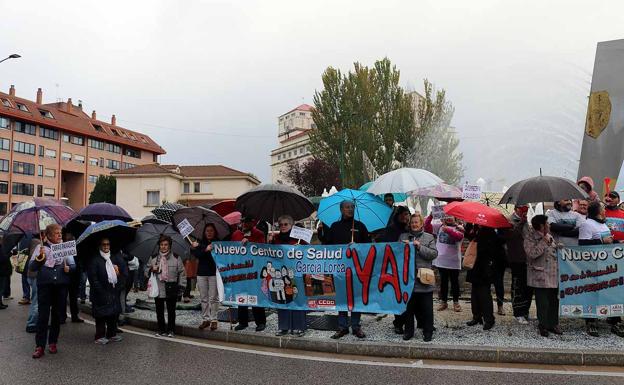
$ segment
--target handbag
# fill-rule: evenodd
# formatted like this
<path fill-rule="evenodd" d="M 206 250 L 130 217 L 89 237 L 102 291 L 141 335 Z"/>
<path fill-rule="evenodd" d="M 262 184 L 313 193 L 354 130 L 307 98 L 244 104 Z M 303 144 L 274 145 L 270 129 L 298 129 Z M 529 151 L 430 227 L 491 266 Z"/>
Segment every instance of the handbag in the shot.
<path fill-rule="evenodd" d="M 27 263 L 29 258 L 28 254 L 19 253 L 17 257 L 17 261 L 15 267 L 15 271 L 20 274 L 22 274 L 25 272 Z"/>
<path fill-rule="evenodd" d="M 149 298 L 156 298 L 159 296 L 158 279 L 157 279 L 155 274 L 152 272 L 148 281 L 147 286 L 147 294 Z"/>
<path fill-rule="evenodd" d="M 418 268 L 417 273 L 417 277 L 422 284 L 425 285 L 434 285 L 435 283 L 435 274 L 433 270 L 429 268 Z"/>
<path fill-rule="evenodd" d="M 473 240 L 469 243 L 464 255 L 463 263 L 463 267 L 469 270 L 471 270 L 474 266 L 476 262 L 477 256 L 477 242 Z"/>

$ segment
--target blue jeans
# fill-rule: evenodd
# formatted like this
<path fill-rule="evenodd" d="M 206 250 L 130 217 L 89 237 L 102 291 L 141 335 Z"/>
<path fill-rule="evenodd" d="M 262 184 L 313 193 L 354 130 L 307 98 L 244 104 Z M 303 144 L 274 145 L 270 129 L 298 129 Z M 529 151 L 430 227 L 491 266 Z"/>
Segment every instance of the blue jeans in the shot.
<path fill-rule="evenodd" d="M 27 327 L 36 327 L 38 318 L 38 306 L 37 287 L 36 278 L 27 277 L 28 282 L 31 288 L 31 303 L 29 309 L 29 313 L 27 323 Z"/>
<path fill-rule="evenodd" d="M 338 325 L 340 330 L 348 330 L 349 324 L 349 319 L 347 311 L 340 311 L 338 315 Z M 351 328 L 353 332 L 354 332 L 360 329 L 360 324 L 361 312 L 351 312 Z"/>
<path fill-rule="evenodd" d="M 31 293 L 30 283 L 29 285 L 28 280 L 27 274 L 25 271 L 22 275 L 21 279 L 23 294 L 22 298 L 31 300 L 30 299 Z"/>

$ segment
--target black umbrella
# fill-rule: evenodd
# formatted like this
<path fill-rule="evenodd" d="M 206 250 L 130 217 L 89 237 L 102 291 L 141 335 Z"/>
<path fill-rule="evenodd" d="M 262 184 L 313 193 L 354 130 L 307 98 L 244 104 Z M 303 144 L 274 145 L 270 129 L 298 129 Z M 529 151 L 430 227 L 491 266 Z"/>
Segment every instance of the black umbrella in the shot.
<path fill-rule="evenodd" d="M 132 218 L 128 212 L 121 207 L 114 204 L 104 202 L 100 202 L 87 205 L 79 211 L 76 219 L 86 221 L 99 222 L 107 220 L 121 220 L 125 222 L 132 221 Z"/>
<path fill-rule="evenodd" d="M 554 202 L 565 199 L 585 199 L 589 197 L 575 182 L 564 178 L 548 176 L 539 176 L 520 181 L 511 186 L 505 193 L 501 199 L 499 204 L 522 204 L 544 202 Z"/>
<path fill-rule="evenodd" d="M 177 203 L 173 203 L 167 202 L 156 208 L 151 211 L 155 216 L 155 217 L 168 223 L 173 223 L 173 215 L 178 209 L 186 207 L 186 206 Z"/>
<path fill-rule="evenodd" d="M 86 255 L 95 253 L 98 249 L 101 238 L 108 238 L 110 242 L 112 251 L 116 252 L 129 244 L 134 240 L 136 229 L 130 226 L 126 222 L 119 220 L 111 220 L 92 224 L 86 228 L 76 242 L 79 251 L 79 255 Z"/>
<path fill-rule="evenodd" d="M 171 224 L 171 223 L 161 219 L 158 219 L 154 214 L 146 216 L 144 218 L 139 221 L 143 224 L 149 223 L 156 224 Z"/>
<path fill-rule="evenodd" d="M 203 234 L 205 226 L 209 223 L 211 223 L 215 226 L 217 233 L 219 239 L 224 239 L 230 232 L 228 223 L 215 211 L 198 206 L 195 207 L 183 208 L 176 211 L 173 216 L 173 221 L 177 227 L 185 218 L 195 230 L 190 234 L 197 239 L 203 238 L 204 234 Z"/>
<path fill-rule="evenodd" d="M 91 221 L 87 221 L 79 220 L 76 218 L 72 220 L 64 227 L 65 232 L 70 233 L 77 239 L 77 238 L 81 236 L 84 231 L 91 225 Z"/>
<path fill-rule="evenodd" d="M 280 184 L 263 184 L 251 189 L 237 198 L 236 203 L 236 207 L 243 215 L 267 221 L 273 223 L 275 219 L 282 215 L 291 215 L 295 221 L 309 217 L 315 211 L 314 204 L 300 192 L 288 186 Z"/>
<path fill-rule="evenodd" d="M 141 226 L 136 232 L 134 241 L 124 249 L 130 255 L 135 256 L 144 262 L 148 261 L 150 257 L 158 254 L 159 250 L 158 240 L 161 235 L 169 235 L 172 239 L 172 250 L 175 254 L 187 260 L 190 256 L 190 245 L 175 229 L 172 225 L 166 224 L 156 224 L 148 223 Z"/>

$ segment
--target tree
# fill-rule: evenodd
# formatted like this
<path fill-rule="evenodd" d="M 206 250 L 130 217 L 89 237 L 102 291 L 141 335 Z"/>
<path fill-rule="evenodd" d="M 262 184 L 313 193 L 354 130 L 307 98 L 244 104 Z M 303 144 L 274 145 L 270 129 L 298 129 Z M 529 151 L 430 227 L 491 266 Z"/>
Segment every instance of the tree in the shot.
<path fill-rule="evenodd" d="M 94 189 L 89 198 L 89 204 L 95 203 L 104 202 L 115 204 L 116 202 L 116 180 L 113 176 L 101 175 L 97 179 Z"/>
<path fill-rule="evenodd" d="M 416 117 L 416 140 L 413 144 L 405 166 L 425 169 L 432 172 L 442 178 L 447 183 L 457 185 L 463 175 L 462 160 L 464 155 L 458 150 L 459 140 L 450 124 L 454 113 L 454 108 L 451 102 L 447 101 L 444 88 L 436 91 L 431 83 L 425 78 L 424 83 L 424 97 L 418 103 Z"/>
<path fill-rule="evenodd" d="M 406 161 L 415 139 L 414 121 L 415 115 L 412 97 L 399 86 L 400 73 L 387 57 L 374 63 L 372 69 L 354 62 L 354 70 L 345 75 L 338 70 L 330 67 L 322 74 L 323 90 L 315 92 L 314 99 L 313 119 L 317 128 L 310 133 L 311 147 L 314 155 L 329 164 L 337 164 L 342 175 L 342 185 L 356 187 L 366 182 L 363 171 L 362 152 L 365 152 L 378 172 L 383 173 L 390 171 L 400 166 Z"/>
<path fill-rule="evenodd" d="M 293 160 L 287 163 L 287 168 L 282 174 L 287 180 L 306 196 L 320 196 L 325 188 L 329 189 L 333 186 L 339 189 L 341 188 L 339 170 L 336 163 L 330 163 L 315 157 L 313 157 L 303 162 Z"/>

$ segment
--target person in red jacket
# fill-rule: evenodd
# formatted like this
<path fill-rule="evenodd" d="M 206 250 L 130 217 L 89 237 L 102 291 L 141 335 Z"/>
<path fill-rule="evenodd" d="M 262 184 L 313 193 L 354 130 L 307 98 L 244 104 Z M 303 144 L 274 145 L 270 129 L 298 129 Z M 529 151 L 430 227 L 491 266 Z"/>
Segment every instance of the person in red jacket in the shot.
<path fill-rule="evenodd" d="M 606 224 L 610 229 L 615 241 L 620 242 L 624 241 L 624 211 L 620 209 L 620 194 L 616 191 L 611 191 L 606 194 L 604 200 L 606 205 L 605 210 Z"/>
<path fill-rule="evenodd" d="M 245 244 L 248 242 L 261 243 L 266 243 L 265 235 L 254 226 L 254 219 L 248 216 L 242 218 L 242 222 L 241 229 L 234 232 L 231 237 L 231 241 L 236 241 Z M 266 327 L 266 313 L 264 308 L 260 307 L 252 307 L 252 312 L 256 326 L 256 331 L 258 332 L 263 331 Z M 238 306 L 238 324 L 235 328 L 236 331 L 245 330 L 248 326 L 248 306 Z"/>

